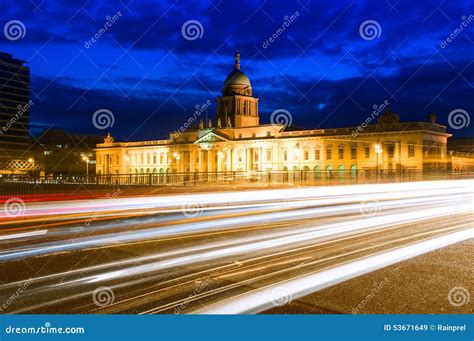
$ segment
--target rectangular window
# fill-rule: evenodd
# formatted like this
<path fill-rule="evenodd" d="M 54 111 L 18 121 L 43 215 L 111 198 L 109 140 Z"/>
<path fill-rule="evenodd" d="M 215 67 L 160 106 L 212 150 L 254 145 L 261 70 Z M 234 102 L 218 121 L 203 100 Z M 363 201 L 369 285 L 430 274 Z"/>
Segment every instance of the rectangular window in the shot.
<path fill-rule="evenodd" d="M 242 134 L 238 134 L 238 138 L 241 139 L 242 138 Z"/>
<path fill-rule="evenodd" d="M 271 161 L 272 159 L 272 150 L 270 149 L 269 148 L 266 152 L 266 159 L 267 161 Z"/>
<path fill-rule="evenodd" d="M 344 150 L 343 148 L 339 148 L 338 151 L 338 155 L 339 159 L 343 159 L 344 157 Z"/>
<path fill-rule="evenodd" d="M 327 148 L 326 152 L 327 158 L 328 160 L 332 159 L 332 150 L 331 148 Z"/>
<path fill-rule="evenodd" d="M 370 158 L 370 146 L 365 146 L 364 148 L 365 158 Z"/>
<path fill-rule="evenodd" d="M 287 161 L 288 157 L 288 152 L 286 151 L 283 152 L 283 157 L 284 161 Z"/>
<path fill-rule="evenodd" d="M 255 152 L 254 157 L 254 161 L 258 162 L 259 160 L 259 153 L 257 152 Z"/>
<path fill-rule="evenodd" d="M 388 156 L 389 158 L 393 158 L 394 157 L 395 149 L 395 145 L 393 144 L 388 144 L 387 147 L 388 152 Z"/>
<path fill-rule="evenodd" d="M 408 157 L 415 157 L 415 145 L 411 144 L 409 144 L 408 147 Z"/>
<path fill-rule="evenodd" d="M 252 137 L 255 138 L 256 137 L 256 133 L 252 133 Z"/>
<path fill-rule="evenodd" d="M 357 158 L 357 148 L 355 147 L 351 147 L 351 159 L 354 160 Z"/>
<path fill-rule="evenodd" d="M 315 160 L 320 160 L 320 149 L 316 149 L 315 152 Z"/>
<path fill-rule="evenodd" d="M 306 150 L 304 152 L 304 160 L 307 160 L 305 161 L 309 160 L 309 152 L 310 151 Z"/>
<path fill-rule="evenodd" d="M 267 137 L 270 137 L 271 136 L 271 132 L 269 131 L 267 131 L 266 135 L 267 133 Z"/>

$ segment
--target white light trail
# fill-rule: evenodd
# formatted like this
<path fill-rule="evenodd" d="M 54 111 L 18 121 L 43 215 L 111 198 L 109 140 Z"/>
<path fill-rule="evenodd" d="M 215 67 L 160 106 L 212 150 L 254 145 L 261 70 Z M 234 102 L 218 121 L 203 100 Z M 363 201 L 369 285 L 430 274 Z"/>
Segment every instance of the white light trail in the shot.
<path fill-rule="evenodd" d="M 305 296 L 325 288 L 391 265 L 417 256 L 452 244 L 474 238 L 474 227 L 466 230 L 461 231 L 402 247 L 354 261 L 322 271 L 283 282 L 278 283 L 221 301 L 211 305 L 191 312 L 191 313 L 208 314 L 231 314 L 256 313 L 273 308 L 274 294 L 274 290 L 280 287 L 284 287 L 289 294 L 294 299 Z"/>

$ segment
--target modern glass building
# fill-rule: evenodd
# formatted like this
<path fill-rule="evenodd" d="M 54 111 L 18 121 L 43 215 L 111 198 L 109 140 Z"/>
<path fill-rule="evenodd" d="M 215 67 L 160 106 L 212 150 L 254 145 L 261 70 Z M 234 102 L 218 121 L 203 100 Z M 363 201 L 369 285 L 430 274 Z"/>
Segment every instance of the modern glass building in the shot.
<path fill-rule="evenodd" d="M 33 104 L 29 97 L 30 81 L 30 70 L 23 60 L 16 59 L 10 54 L 0 52 L 0 171 L 8 170 L 9 172 L 28 168 L 28 156 L 30 145 L 30 141 L 28 132 L 29 126 L 29 115 L 30 109 Z"/>

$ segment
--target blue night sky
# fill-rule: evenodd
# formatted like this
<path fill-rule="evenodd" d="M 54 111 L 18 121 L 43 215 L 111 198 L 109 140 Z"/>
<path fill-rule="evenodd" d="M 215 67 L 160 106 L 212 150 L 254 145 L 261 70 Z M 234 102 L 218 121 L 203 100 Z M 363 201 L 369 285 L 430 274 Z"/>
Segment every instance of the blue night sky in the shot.
<path fill-rule="evenodd" d="M 474 18 L 446 44 L 441 44 L 474 13 L 474 1 L 375 1 L 258 1 L 244 0 L 162 1 L 142 0 L 102 1 L 1 0 L 1 29 L 11 20 L 20 20 L 27 31 L 22 39 L 10 40 L 1 34 L 0 50 L 27 61 L 31 69 L 31 94 L 34 104 L 31 114 L 31 133 L 36 134 L 47 128 L 64 128 L 73 132 L 92 134 L 105 134 L 106 130 L 99 130 L 92 124 L 92 115 L 97 109 L 106 108 L 113 112 L 116 121 L 110 130 L 117 140 L 138 140 L 163 138 L 171 131 L 177 130 L 193 112 L 196 105 L 211 101 L 210 116 L 215 114 L 215 97 L 219 95 L 225 77 L 232 70 L 235 48 L 240 49 L 243 70 L 251 79 L 254 95 L 259 96 L 261 123 L 268 123 L 272 111 L 282 108 L 291 112 L 294 126 L 304 128 L 358 126 L 370 114 L 374 106 L 388 100 L 403 121 L 425 120 L 429 112 L 437 112 L 440 123 L 447 124 L 448 114 L 455 109 L 464 109 L 472 117 L 470 125 L 460 130 L 449 130 L 457 136 L 474 136 L 474 130 Z M 184 39 L 182 32 L 183 23 L 196 19 L 202 26 L 201 34 L 193 40 Z M 375 20 L 381 26 L 375 36 L 362 37 L 358 28 L 367 20 Z M 84 45 L 107 23 L 107 16 L 112 16 L 120 11 L 121 15 L 94 44 Z M 294 19 L 273 42 L 266 43 L 292 14 Z"/>

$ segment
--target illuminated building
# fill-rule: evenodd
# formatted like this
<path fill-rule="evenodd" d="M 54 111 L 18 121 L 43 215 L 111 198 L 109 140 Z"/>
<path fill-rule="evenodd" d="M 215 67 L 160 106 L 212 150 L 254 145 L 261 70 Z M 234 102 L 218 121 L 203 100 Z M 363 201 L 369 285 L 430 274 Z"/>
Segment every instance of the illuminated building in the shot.
<path fill-rule="evenodd" d="M 156 174 L 190 172 L 261 171 L 305 171 L 339 173 L 357 173 L 364 172 L 368 174 L 377 170 L 386 173 L 403 173 L 413 171 L 446 171 L 448 167 L 447 139 L 452 135 L 446 132 L 446 127 L 437 123 L 435 114 L 429 114 L 429 122 L 400 122 L 399 116 L 387 108 L 383 112 L 372 114 L 373 121 L 354 128 L 319 129 L 291 131 L 282 124 L 260 124 L 257 98 L 253 94 L 250 79 L 240 70 L 240 53 L 236 52 L 234 69 L 225 80 L 221 96 L 217 100 L 216 120 L 206 122 L 200 121 L 199 128 L 181 130 L 170 134 L 170 139 L 140 142 L 116 142 L 109 134 L 103 144 L 97 144 L 97 174 Z"/>

